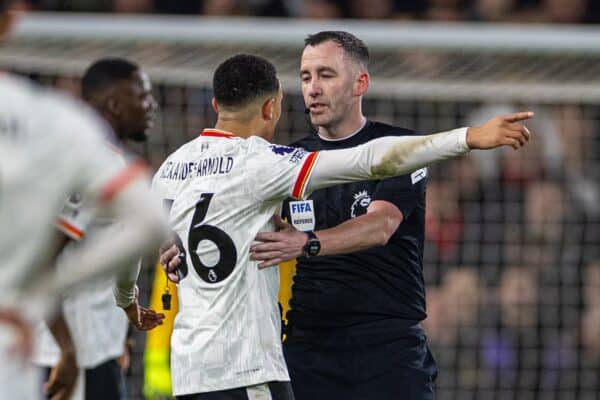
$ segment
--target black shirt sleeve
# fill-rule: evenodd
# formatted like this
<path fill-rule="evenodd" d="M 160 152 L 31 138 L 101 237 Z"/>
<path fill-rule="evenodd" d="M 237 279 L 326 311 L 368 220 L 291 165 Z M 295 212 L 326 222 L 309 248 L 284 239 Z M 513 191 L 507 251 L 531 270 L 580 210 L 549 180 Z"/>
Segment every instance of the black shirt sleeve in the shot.
<path fill-rule="evenodd" d="M 408 218 L 420 201 L 424 193 L 426 180 L 424 177 L 420 179 L 411 177 L 411 173 L 399 177 L 385 180 L 380 182 L 375 189 L 372 200 L 382 200 L 387 201 L 395 205 L 402 212 L 404 221 Z"/>

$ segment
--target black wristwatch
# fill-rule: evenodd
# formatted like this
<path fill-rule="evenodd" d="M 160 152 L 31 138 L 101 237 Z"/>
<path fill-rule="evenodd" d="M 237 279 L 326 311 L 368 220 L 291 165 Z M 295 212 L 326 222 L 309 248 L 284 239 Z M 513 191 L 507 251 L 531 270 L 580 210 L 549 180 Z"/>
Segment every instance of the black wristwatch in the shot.
<path fill-rule="evenodd" d="M 303 248 L 304 256 L 307 257 L 313 257 L 318 255 L 321 249 L 321 244 L 316 234 L 312 231 L 307 231 L 305 232 L 308 236 L 308 239 L 306 243 Z"/>

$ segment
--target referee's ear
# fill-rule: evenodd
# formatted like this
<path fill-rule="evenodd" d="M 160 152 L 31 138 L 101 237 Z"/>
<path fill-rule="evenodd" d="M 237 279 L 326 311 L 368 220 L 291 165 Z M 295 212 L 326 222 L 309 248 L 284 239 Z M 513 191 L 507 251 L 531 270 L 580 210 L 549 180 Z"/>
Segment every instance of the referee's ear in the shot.
<path fill-rule="evenodd" d="M 370 83 L 370 77 L 368 72 L 366 71 L 360 71 L 357 77 L 355 82 L 355 86 L 354 95 L 357 96 L 362 96 L 368 91 Z"/>
<path fill-rule="evenodd" d="M 215 98 L 213 97 L 211 101 L 211 104 L 213 109 L 216 114 L 220 113 L 219 112 L 218 107 L 218 105 Z"/>

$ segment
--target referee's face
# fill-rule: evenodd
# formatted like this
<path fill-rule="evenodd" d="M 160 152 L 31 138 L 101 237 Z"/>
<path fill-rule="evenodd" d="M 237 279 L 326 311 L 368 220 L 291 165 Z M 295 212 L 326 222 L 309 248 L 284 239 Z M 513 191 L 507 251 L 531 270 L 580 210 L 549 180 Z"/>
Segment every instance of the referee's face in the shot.
<path fill-rule="evenodd" d="M 309 111 L 312 125 L 328 129 L 332 129 L 341 124 L 352 112 L 353 105 L 356 101 L 354 94 L 354 79 L 356 72 L 352 63 L 346 55 L 344 49 L 333 41 L 327 41 L 315 46 L 306 46 L 302 54 L 300 71 L 302 91 L 306 107 Z"/>

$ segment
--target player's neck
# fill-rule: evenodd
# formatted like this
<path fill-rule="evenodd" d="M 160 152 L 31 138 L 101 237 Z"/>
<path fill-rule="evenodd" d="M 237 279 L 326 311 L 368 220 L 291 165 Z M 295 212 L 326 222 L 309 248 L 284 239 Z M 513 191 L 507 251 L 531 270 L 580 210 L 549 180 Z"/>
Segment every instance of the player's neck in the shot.
<path fill-rule="evenodd" d="M 337 124 L 329 126 L 319 126 L 318 133 L 322 138 L 332 140 L 340 140 L 348 138 L 354 135 L 364 127 L 366 123 L 366 118 L 360 113 L 359 113 L 350 118 L 347 118 Z"/>
<path fill-rule="evenodd" d="M 111 113 L 105 112 L 100 108 L 94 107 L 105 120 L 111 128 L 113 132 L 115 137 L 117 138 L 120 143 L 124 143 L 125 139 L 125 136 L 123 135 L 117 120 L 113 118 Z"/>
<path fill-rule="evenodd" d="M 239 120 L 231 119 L 223 119 L 219 117 L 216 123 L 214 128 L 220 130 L 224 131 L 229 132 L 239 137 L 243 138 L 247 138 L 253 135 L 256 135 L 260 133 L 251 121 L 247 122 L 243 122 Z"/>

